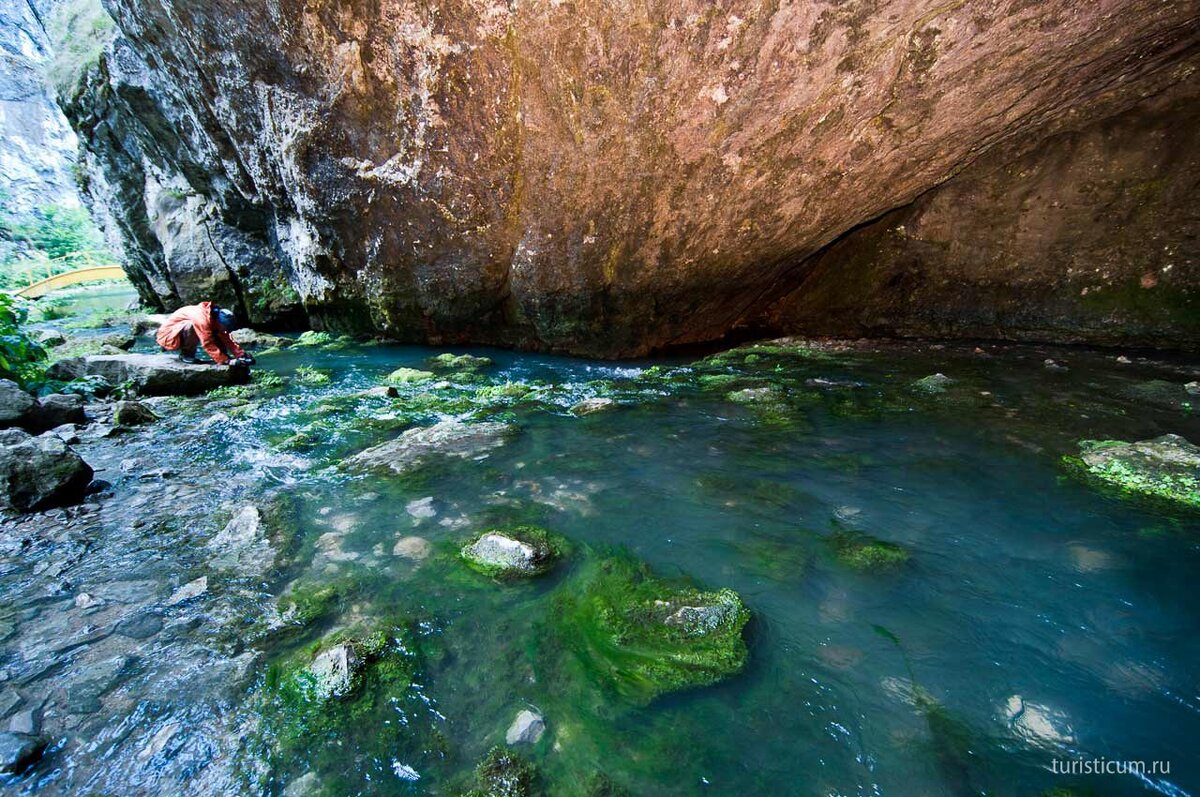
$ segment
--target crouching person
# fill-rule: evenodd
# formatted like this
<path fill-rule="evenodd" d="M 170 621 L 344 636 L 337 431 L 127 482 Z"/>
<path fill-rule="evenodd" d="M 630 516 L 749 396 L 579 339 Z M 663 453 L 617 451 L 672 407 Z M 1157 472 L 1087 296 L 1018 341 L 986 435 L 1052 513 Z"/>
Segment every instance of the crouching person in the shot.
<path fill-rule="evenodd" d="M 160 328 L 156 336 L 156 341 L 164 351 L 171 352 L 178 351 L 181 360 L 186 363 L 198 363 L 196 356 L 198 347 L 202 347 L 216 364 L 234 367 L 245 367 L 255 363 L 254 357 L 246 352 L 231 338 L 230 333 L 238 326 L 233 313 L 210 302 L 202 302 L 196 305 L 186 306 L 176 310 Z"/>

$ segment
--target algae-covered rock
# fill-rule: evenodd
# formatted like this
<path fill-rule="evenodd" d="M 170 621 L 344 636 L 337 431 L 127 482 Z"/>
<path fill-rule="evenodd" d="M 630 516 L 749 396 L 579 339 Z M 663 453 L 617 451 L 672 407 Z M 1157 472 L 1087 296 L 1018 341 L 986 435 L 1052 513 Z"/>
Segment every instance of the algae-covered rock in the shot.
<path fill-rule="evenodd" d="M 636 703 L 645 704 L 669 692 L 710 685 L 741 671 L 749 656 L 742 632 L 751 615 L 737 594 L 731 590 L 704 591 L 684 582 L 670 581 L 654 576 L 644 565 L 622 555 L 595 563 L 580 592 L 563 594 L 556 617 L 559 632 L 586 672 L 606 687 Z"/>
<path fill-rule="evenodd" d="M 475 773 L 477 786 L 462 797 L 530 797 L 534 792 L 534 785 L 537 774 L 535 769 L 525 760 L 502 747 L 498 746 L 493 748 L 477 767 Z"/>
<path fill-rule="evenodd" d="M 419 755 L 437 744 L 437 736 L 426 720 L 430 717 L 426 697 L 415 682 L 421 661 L 422 639 L 411 622 L 390 623 L 378 630 L 351 629 L 331 635 L 319 643 L 283 657 L 269 666 L 258 704 L 262 719 L 259 729 L 270 762 L 277 771 L 309 771 L 317 773 L 328 793 L 360 793 L 365 781 L 393 775 L 390 760 L 403 758 L 409 766 L 422 766 Z M 364 754 L 372 763 L 346 768 L 345 761 Z"/>
<path fill-rule="evenodd" d="M 1150 440 L 1130 443 L 1120 441 L 1080 441 L 1081 456 L 1067 458 L 1068 465 L 1105 485 L 1116 488 L 1125 493 L 1160 499 L 1200 508 L 1200 449 L 1181 436 L 1169 434 Z"/>
<path fill-rule="evenodd" d="M 311 680 L 312 694 L 319 699 L 341 698 L 352 691 L 363 662 L 356 650 L 356 645 L 351 642 L 345 642 L 324 650 L 317 654 L 308 668 L 307 673 Z"/>
<path fill-rule="evenodd" d="M 910 556 L 907 550 L 898 545 L 880 540 L 873 537 L 838 526 L 828 539 L 835 557 L 843 565 L 859 571 L 881 571 L 897 567 L 907 562 Z"/>
<path fill-rule="evenodd" d="M 457 420 L 446 420 L 431 426 L 407 430 L 393 440 L 365 450 L 347 460 L 349 467 L 367 469 L 386 469 L 398 473 L 405 473 L 422 466 L 433 457 L 477 458 L 504 444 L 515 431 L 515 426 L 501 422 L 485 422 L 468 424 Z"/>
<path fill-rule="evenodd" d="M 563 555 L 565 546 L 558 536 L 536 526 L 525 525 L 487 531 L 461 549 L 460 555 L 466 564 L 476 571 L 492 577 L 505 578 L 522 578 L 535 576 L 549 571 Z"/>
<path fill-rule="evenodd" d="M 327 370 L 306 366 L 302 366 L 295 369 L 294 374 L 294 379 L 298 384 L 309 387 L 318 387 L 330 384 L 332 380 L 331 373 Z"/>
<path fill-rule="evenodd" d="M 606 397 L 596 397 L 579 401 L 570 407 L 570 411 L 573 415 L 580 416 L 588 415 L 598 413 L 612 408 L 617 404 L 614 399 Z"/>
<path fill-rule="evenodd" d="M 116 402 L 113 414 L 113 420 L 116 425 L 127 427 L 138 426 L 153 423 L 158 420 L 158 416 L 145 405 L 136 401 L 124 400 Z"/>
<path fill-rule="evenodd" d="M 430 367 L 441 370 L 472 370 L 492 365 L 492 359 L 485 357 L 481 357 L 468 354 L 455 355 L 451 353 L 444 353 L 428 359 Z"/>
<path fill-rule="evenodd" d="M 920 391 L 928 393 L 941 393 L 946 391 L 946 389 L 956 383 L 955 380 L 941 373 L 936 373 L 917 380 L 913 383 L 913 387 Z"/>
<path fill-rule="evenodd" d="M 432 372 L 406 367 L 402 367 L 396 369 L 387 375 L 385 381 L 391 384 L 399 384 L 422 383 L 434 380 L 437 376 Z"/>

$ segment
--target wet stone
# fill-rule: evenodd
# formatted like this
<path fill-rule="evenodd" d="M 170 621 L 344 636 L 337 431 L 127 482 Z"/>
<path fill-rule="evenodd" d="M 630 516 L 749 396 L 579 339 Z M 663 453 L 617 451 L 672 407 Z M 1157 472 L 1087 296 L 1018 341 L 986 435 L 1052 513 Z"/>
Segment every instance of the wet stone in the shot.
<path fill-rule="evenodd" d="M 120 622 L 116 629 L 116 633 L 131 639 L 140 640 L 148 639 L 159 632 L 163 626 L 163 619 L 154 613 L 143 612 L 134 615 Z"/>
<path fill-rule="evenodd" d="M 46 746 L 45 741 L 32 735 L 8 732 L 0 732 L 0 773 L 18 774 L 27 769 L 39 759 Z"/>
<path fill-rule="evenodd" d="M 68 712 L 74 714 L 88 714 L 98 712 L 101 707 L 100 698 L 114 687 L 132 663 L 133 659 L 127 656 L 120 656 L 89 666 L 80 672 L 77 679 L 67 688 L 67 704 Z"/>
<path fill-rule="evenodd" d="M 166 606 L 176 606 L 194 599 L 206 593 L 208 589 L 208 580 L 207 576 L 202 576 L 176 589 L 168 598 L 166 602 Z"/>

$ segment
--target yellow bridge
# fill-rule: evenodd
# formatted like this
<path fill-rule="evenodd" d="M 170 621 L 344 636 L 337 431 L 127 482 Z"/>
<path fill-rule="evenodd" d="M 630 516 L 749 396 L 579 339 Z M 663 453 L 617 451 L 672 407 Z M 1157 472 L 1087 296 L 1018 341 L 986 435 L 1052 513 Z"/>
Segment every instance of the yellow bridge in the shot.
<path fill-rule="evenodd" d="M 101 265 L 81 268 L 51 276 L 17 291 L 18 296 L 33 299 L 41 297 L 53 291 L 72 285 L 80 283 L 100 280 L 125 279 L 126 275 L 121 267 L 116 265 Z"/>

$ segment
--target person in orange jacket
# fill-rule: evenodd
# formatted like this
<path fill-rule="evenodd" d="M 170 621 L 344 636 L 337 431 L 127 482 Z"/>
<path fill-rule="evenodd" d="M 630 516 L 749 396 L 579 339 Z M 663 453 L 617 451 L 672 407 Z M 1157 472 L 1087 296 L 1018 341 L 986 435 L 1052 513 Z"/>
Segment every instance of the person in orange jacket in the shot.
<path fill-rule="evenodd" d="M 202 347 L 216 364 L 243 367 L 255 363 L 254 358 L 243 350 L 230 336 L 230 332 L 237 328 L 236 319 L 233 313 L 208 301 L 177 309 L 160 328 L 156 336 L 156 341 L 165 352 L 178 351 L 182 360 L 187 363 L 197 363 L 196 355 L 198 347 Z"/>

